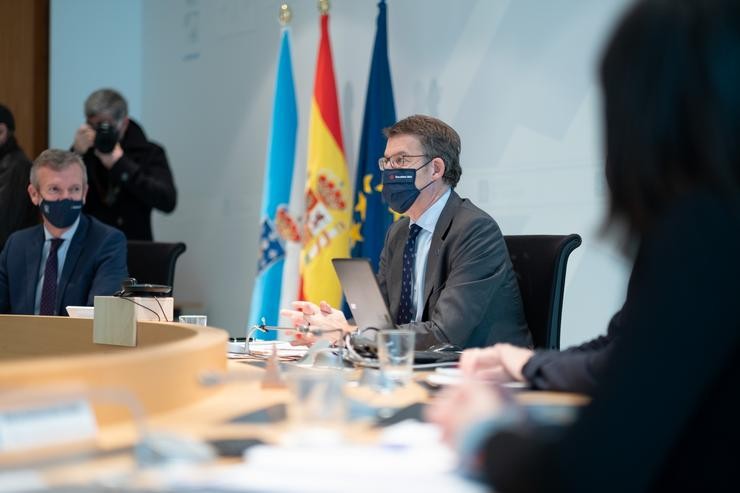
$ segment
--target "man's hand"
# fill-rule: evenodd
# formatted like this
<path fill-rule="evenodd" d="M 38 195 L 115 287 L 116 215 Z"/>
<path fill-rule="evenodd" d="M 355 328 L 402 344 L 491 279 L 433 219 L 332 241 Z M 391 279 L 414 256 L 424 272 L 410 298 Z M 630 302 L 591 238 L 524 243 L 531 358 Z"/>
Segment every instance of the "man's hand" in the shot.
<path fill-rule="evenodd" d="M 116 145 L 111 153 L 104 154 L 97 150 L 95 150 L 95 154 L 100 160 L 103 165 L 106 169 L 110 170 L 117 161 L 122 157 L 124 153 L 120 144 L 121 143 L 116 143 Z"/>
<path fill-rule="evenodd" d="M 84 155 L 88 150 L 88 149 L 94 145 L 95 133 L 94 129 L 84 122 L 77 130 L 74 137 L 73 150 L 80 155 Z"/>
<path fill-rule="evenodd" d="M 306 301 L 295 301 L 291 303 L 293 309 L 281 309 L 280 315 L 289 319 L 294 327 L 307 326 L 326 331 L 336 330 L 336 332 L 328 332 L 325 336 L 334 342 L 345 334 L 343 333 L 355 331 L 355 327 L 349 325 L 342 311 L 333 308 L 323 300 L 319 305 Z M 304 338 L 304 342 L 312 338 Z"/>
<path fill-rule="evenodd" d="M 464 375 L 478 379 L 498 382 L 515 381 L 525 381 L 522 372 L 523 367 L 535 353 L 529 349 L 517 347 L 510 344 L 501 343 L 484 349 L 468 349 L 462 353 L 459 365 Z"/>

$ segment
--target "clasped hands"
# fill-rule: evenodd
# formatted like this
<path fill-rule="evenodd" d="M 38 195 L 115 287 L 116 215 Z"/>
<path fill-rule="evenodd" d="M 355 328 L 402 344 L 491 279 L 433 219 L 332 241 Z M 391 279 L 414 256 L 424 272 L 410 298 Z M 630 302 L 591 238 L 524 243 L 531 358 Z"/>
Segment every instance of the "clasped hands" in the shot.
<path fill-rule="evenodd" d="M 353 332 L 357 327 L 349 324 L 343 312 L 330 306 L 327 302 L 323 301 L 318 305 L 308 301 L 295 301 L 291 303 L 292 309 L 283 309 L 279 312 L 281 316 L 289 319 L 293 327 L 303 327 L 301 326 L 313 327 L 322 331 L 325 337 L 333 343 L 342 338 L 345 333 Z M 316 337 L 312 334 L 299 334 L 301 337 L 299 343 L 309 345 L 313 343 Z"/>

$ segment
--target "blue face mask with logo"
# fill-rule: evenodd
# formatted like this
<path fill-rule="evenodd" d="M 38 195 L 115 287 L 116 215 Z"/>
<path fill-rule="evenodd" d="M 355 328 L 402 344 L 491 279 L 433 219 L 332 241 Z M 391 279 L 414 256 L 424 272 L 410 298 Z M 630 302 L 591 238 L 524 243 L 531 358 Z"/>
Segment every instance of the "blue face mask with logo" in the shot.
<path fill-rule="evenodd" d="M 382 195 L 385 202 L 397 213 L 404 213 L 411 207 L 422 191 L 434 182 L 433 180 L 419 190 L 415 184 L 417 171 L 423 168 L 433 161 L 433 158 L 426 163 L 418 168 L 408 168 L 388 169 L 382 171 L 382 185 L 383 183 Z"/>
<path fill-rule="evenodd" d="M 80 200 L 65 199 L 54 201 L 47 201 L 42 199 L 40 206 L 41 211 L 44 217 L 55 227 L 61 229 L 70 227 L 77 219 L 80 215 L 84 203 Z"/>

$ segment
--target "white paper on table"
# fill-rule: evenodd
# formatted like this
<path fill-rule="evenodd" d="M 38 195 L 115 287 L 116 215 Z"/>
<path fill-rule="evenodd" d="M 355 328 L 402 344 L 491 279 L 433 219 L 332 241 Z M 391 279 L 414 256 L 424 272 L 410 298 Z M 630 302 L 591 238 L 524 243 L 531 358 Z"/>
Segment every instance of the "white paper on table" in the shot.
<path fill-rule="evenodd" d="M 249 349 L 252 356 L 269 357 L 273 351 L 273 345 L 277 350 L 277 354 L 279 358 L 299 358 L 304 356 L 309 350 L 308 346 L 296 346 L 292 345 L 287 341 L 254 341 L 249 343 Z M 249 358 L 251 354 L 235 353 L 228 353 L 228 357 L 232 359 Z"/>
<path fill-rule="evenodd" d="M 169 477 L 164 486 L 175 489 L 216 489 L 222 491 L 239 491 L 323 493 L 378 493 L 425 491 L 429 493 L 445 492 L 480 493 L 488 490 L 485 486 L 462 477 L 455 472 L 456 458 L 452 451 L 439 442 L 439 430 L 432 425 L 409 426 L 407 422 L 384 429 L 379 445 L 344 444 L 319 446 L 259 446 L 248 449 L 245 464 L 224 467 L 201 474 L 191 470 L 187 476 Z"/>
<path fill-rule="evenodd" d="M 15 451 L 37 447 L 60 445 L 94 439 L 97 434 L 97 424 L 94 412 L 88 401 L 83 399 L 77 399 L 66 401 L 53 401 L 39 404 L 21 405 L 15 408 L 0 410 L 0 452 Z"/>
<path fill-rule="evenodd" d="M 464 380 L 464 376 L 459 368 L 437 368 L 435 371 L 426 376 L 425 380 L 430 384 L 438 386 L 460 385 Z M 525 389 L 529 386 L 526 382 L 511 381 L 506 382 L 498 382 L 498 385 L 506 388 L 515 389 Z"/>
<path fill-rule="evenodd" d="M 19 470 L 0 471 L 0 493 L 24 491 L 40 491 L 50 487 L 43 478 L 40 472 L 28 469 Z"/>

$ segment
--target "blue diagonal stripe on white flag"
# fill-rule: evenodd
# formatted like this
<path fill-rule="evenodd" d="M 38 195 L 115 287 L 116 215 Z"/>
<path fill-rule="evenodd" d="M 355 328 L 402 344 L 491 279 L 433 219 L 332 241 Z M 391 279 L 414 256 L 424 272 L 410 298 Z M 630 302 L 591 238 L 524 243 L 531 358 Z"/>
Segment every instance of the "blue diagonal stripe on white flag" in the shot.
<path fill-rule="evenodd" d="M 290 31 L 287 27 L 282 29 L 277 68 L 271 129 L 268 144 L 262 202 L 258 262 L 258 269 L 253 290 L 249 318 L 249 325 L 260 323 L 263 317 L 268 325 L 277 325 L 279 314 L 282 277 L 285 258 L 285 240 L 280 234 L 278 211 L 287 207 L 290 197 L 294 166 L 298 118 L 291 59 L 290 40 Z"/>

